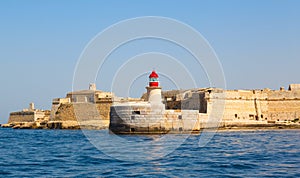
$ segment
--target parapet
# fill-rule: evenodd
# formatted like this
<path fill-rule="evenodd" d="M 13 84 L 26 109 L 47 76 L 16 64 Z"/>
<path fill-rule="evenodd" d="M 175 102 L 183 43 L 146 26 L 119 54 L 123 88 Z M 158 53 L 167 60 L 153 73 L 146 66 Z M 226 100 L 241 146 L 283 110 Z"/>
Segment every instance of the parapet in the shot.
<path fill-rule="evenodd" d="M 300 84 L 290 84 L 289 87 L 289 91 L 296 91 L 296 90 L 300 91 Z"/>
<path fill-rule="evenodd" d="M 52 100 L 52 104 L 56 105 L 60 104 L 64 104 L 72 102 L 70 100 L 70 98 L 56 98 Z"/>

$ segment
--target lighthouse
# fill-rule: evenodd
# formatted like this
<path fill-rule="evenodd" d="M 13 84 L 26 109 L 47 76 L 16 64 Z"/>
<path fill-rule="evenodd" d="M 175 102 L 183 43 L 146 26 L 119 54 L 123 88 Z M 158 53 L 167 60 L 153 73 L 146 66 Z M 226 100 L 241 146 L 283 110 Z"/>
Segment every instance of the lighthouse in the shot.
<path fill-rule="evenodd" d="M 149 76 L 149 86 L 146 87 L 147 91 L 147 101 L 154 104 L 158 104 L 162 103 L 161 91 L 161 87 L 159 85 L 159 77 L 157 73 L 153 70 Z"/>

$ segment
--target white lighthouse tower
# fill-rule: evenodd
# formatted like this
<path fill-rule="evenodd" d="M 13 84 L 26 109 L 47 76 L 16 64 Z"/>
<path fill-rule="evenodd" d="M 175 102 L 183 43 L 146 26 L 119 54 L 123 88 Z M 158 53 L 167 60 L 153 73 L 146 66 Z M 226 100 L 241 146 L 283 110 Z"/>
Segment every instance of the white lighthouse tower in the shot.
<path fill-rule="evenodd" d="M 162 104 L 161 87 L 159 85 L 158 74 L 153 70 L 151 74 L 149 76 L 149 86 L 146 87 L 147 91 L 147 101 L 154 104 Z"/>

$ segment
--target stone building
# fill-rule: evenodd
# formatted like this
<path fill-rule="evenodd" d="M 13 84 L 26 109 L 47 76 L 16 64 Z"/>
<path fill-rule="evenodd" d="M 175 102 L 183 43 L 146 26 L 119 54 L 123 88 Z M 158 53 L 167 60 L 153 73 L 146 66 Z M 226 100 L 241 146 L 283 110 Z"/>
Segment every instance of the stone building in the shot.
<path fill-rule="evenodd" d="M 112 103 L 113 93 L 109 92 L 104 92 L 100 90 L 96 90 L 96 84 L 90 84 L 89 89 L 85 90 L 75 91 L 67 93 L 65 98 L 59 98 L 53 99 L 52 104 L 51 115 L 49 124 L 54 126 L 50 126 L 48 127 L 69 128 L 108 128 L 109 122 L 109 117 L 110 107 Z"/>
<path fill-rule="evenodd" d="M 31 122 L 35 122 L 39 120 L 49 119 L 49 111 L 39 110 L 41 109 L 35 109 L 34 107 L 34 103 L 30 103 L 28 108 L 21 110 L 22 111 L 11 112 L 9 117 L 8 124 L 14 123 Z"/>
<path fill-rule="evenodd" d="M 111 100 L 111 99 L 113 96 L 114 95 L 110 92 L 104 92 L 100 90 L 96 90 L 96 85 L 92 83 L 90 85 L 88 90 L 85 90 L 75 91 L 67 93 L 66 98 L 69 98 L 71 103 L 100 103 L 106 100 Z"/>
<path fill-rule="evenodd" d="M 213 88 L 189 90 L 174 92 L 177 93 L 170 96 L 168 91 L 162 93 L 172 100 L 165 100 L 167 108 L 175 109 L 182 108 L 187 108 L 198 109 L 201 114 L 200 119 L 204 123 L 212 113 L 220 111 L 212 109 L 213 103 L 218 102 L 222 103 L 224 109 L 220 109 L 222 113 L 221 126 L 243 126 L 259 124 L 268 124 L 295 123 L 299 121 L 300 113 L 300 84 L 290 84 L 288 91 L 283 88 L 276 90 L 265 89 L 261 90 L 225 90 Z"/>

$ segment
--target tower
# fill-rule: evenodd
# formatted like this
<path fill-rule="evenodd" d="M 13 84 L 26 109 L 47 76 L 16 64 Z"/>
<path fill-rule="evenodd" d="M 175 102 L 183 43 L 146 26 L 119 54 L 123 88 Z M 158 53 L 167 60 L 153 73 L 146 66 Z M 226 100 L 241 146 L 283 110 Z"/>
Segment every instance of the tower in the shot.
<path fill-rule="evenodd" d="M 29 111 L 34 111 L 35 109 L 34 103 L 30 103 L 29 106 Z"/>
<path fill-rule="evenodd" d="M 158 74 L 153 70 L 151 74 L 149 76 L 149 86 L 146 87 L 147 91 L 147 101 L 151 102 L 149 103 L 154 103 L 158 104 L 162 103 L 161 91 L 161 87 L 159 86 L 159 82 L 158 78 L 159 78 Z"/>
<path fill-rule="evenodd" d="M 94 83 L 90 83 L 89 86 L 89 90 L 96 91 L 96 84 Z"/>

